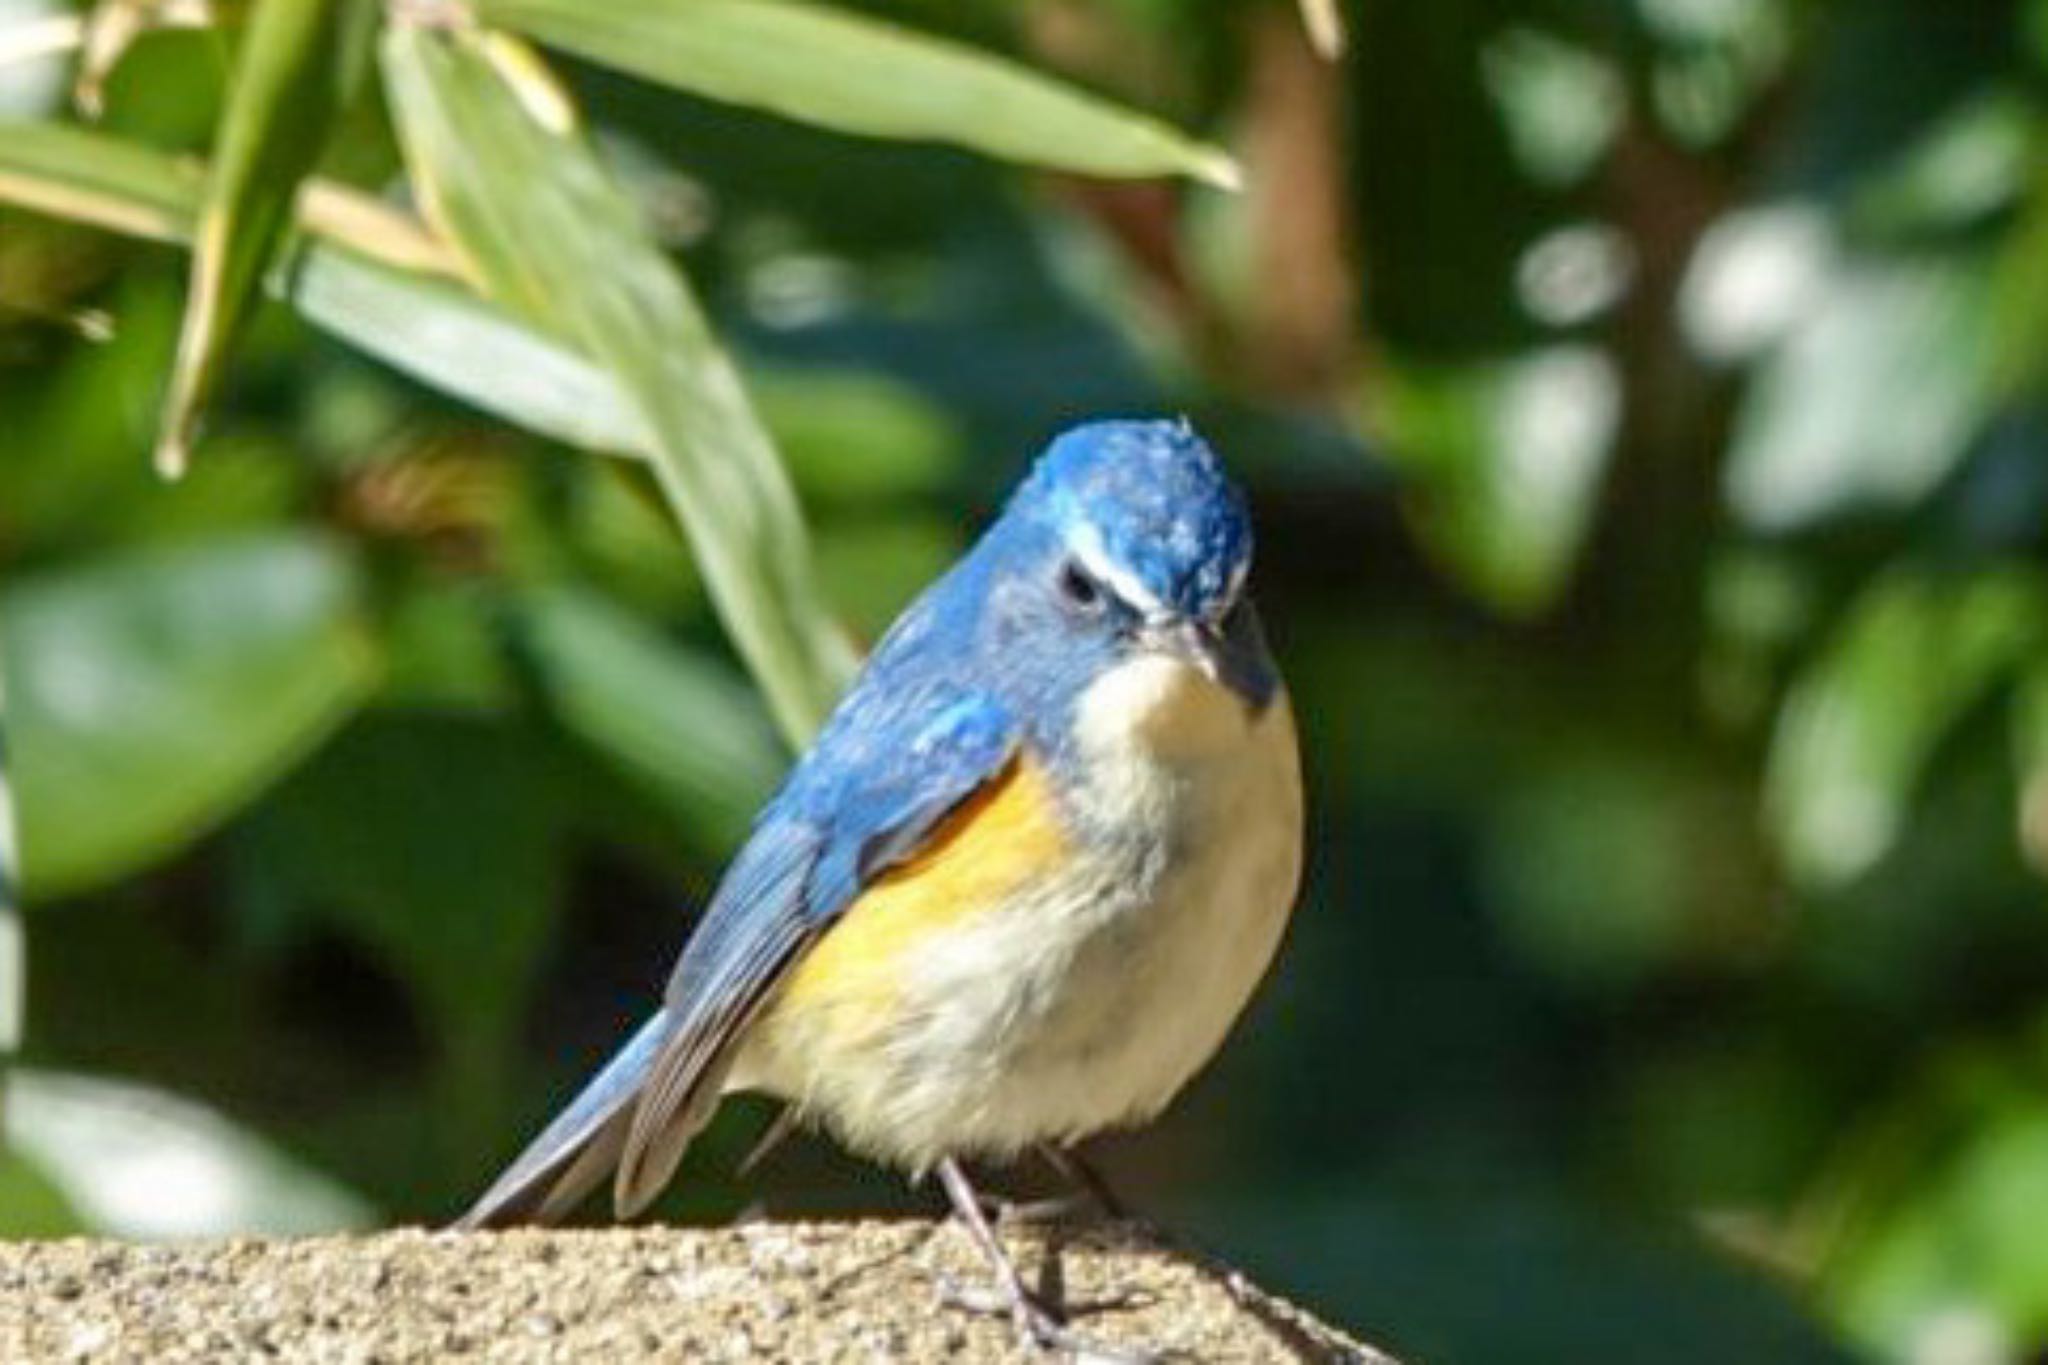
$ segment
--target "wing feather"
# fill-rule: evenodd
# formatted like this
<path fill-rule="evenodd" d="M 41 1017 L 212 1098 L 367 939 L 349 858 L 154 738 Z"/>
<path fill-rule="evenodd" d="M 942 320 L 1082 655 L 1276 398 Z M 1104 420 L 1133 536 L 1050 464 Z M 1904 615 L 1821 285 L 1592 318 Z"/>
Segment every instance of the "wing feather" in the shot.
<path fill-rule="evenodd" d="M 621 1217 L 640 1211 L 666 1185 L 691 1140 L 714 1109 L 736 1043 L 792 966 L 881 871 L 912 855 L 946 816 L 1006 768 L 1019 739 L 1008 712 L 987 696 L 966 694 L 924 711 L 932 719 L 907 735 L 826 736 L 751 837 L 677 966 L 663 1008 L 676 1021 L 639 1090 L 616 1169 L 613 1199 Z M 849 767 L 829 763 L 835 744 L 850 745 L 864 761 Z"/>

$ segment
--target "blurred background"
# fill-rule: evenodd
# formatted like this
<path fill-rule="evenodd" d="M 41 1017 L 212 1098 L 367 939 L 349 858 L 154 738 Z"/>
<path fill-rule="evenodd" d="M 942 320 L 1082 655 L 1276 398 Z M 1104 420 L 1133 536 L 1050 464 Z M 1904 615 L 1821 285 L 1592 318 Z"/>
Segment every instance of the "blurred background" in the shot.
<path fill-rule="evenodd" d="M 547 55 L 642 236 L 687 275 L 799 491 L 826 615 L 857 647 L 970 540 L 1042 443 L 1068 422 L 1108 414 L 1187 413 L 1248 482 L 1261 534 L 1257 588 L 1305 727 L 1314 823 L 1307 895 L 1277 973 L 1222 1058 L 1153 1130 L 1097 1144 L 1101 1164 L 1143 1210 L 1388 1348 L 1425 1362 L 1878 1360 L 1967 1365 L 2048 1360 L 2048 3 L 2026 0 L 1347 0 L 1334 62 L 1327 13 L 1233 0 L 877 0 L 868 14 L 1154 116 L 1236 157 L 1244 187 L 1193 141 L 1121 180 L 1073 174 L 1054 155 L 860 137 L 693 94 L 562 41 Z M 490 347 L 416 301 L 292 263 L 239 334 L 182 482 L 150 472 L 189 270 L 176 228 L 123 200 L 214 144 L 248 6 L 1 0 L 0 245 L 0 714 L 23 856 L 20 955 L 0 920 L 0 1026 L 27 984 L 0 1174 L 0 1236 L 288 1231 L 443 1220 L 459 1209 L 649 1005 L 719 868 L 785 761 L 801 702 L 766 703 L 699 576 L 714 525 L 679 534 L 656 462 L 612 457 L 605 407 L 571 382 L 548 413 L 549 357 Z M 937 1207 L 810 1139 L 734 1175 L 769 1113 L 730 1105 L 663 1208 L 686 1221 Z M 430 157 L 388 93 L 405 58 L 391 46 L 320 134 L 318 172 L 410 217 Z M 38 143 L 82 78 L 98 142 Z"/>

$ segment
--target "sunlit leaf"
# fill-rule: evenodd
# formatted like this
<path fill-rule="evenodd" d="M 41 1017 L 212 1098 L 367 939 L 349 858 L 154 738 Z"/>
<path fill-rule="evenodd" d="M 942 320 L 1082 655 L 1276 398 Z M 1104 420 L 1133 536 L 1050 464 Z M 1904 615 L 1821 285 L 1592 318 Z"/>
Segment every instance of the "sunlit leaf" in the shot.
<path fill-rule="evenodd" d="M 1227 155 L 1156 122 L 988 53 L 890 26 L 858 14 L 787 0 L 479 0 L 480 17 L 584 57 L 696 93 L 856 134 L 949 142 L 1017 161 L 1106 176 L 1186 175 L 1234 188 L 1239 171 Z"/>
<path fill-rule="evenodd" d="M 190 244 L 207 177 L 203 163 L 174 157 L 121 138 L 65 124 L 33 121 L 0 123 L 0 200 L 56 217 L 136 237 Z M 415 271 L 452 275 L 454 259 L 412 219 L 391 207 L 344 186 L 316 179 L 303 182 L 296 209 L 301 226 L 380 262 Z"/>
<path fill-rule="evenodd" d="M 0 200 L 61 218 L 81 221 L 124 234 L 165 241 L 186 241 L 201 190 L 203 173 L 196 163 L 181 161 L 135 143 L 72 126 L 46 122 L 0 122 Z"/>
<path fill-rule="evenodd" d="M 1848 1137 L 1809 1197 L 1803 1222 L 1813 1230 L 1818 1301 L 1877 1357 L 1909 1361 L 1935 1355 L 1937 1343 L 1980 1345 L 1972 1358 L 2012 1358 L 2001 1345 L 2038 1340 L 2048 1328 L 2048 1244 L 2038 1234 L 2048 1210 L 2048 1111 L 2039 1100 L 2037 1044 L 2024 1036 L 2011 1051 L 1976 1040 L 1935 1044 L 1930 1065 L 1895 1089 L 1901 1092 Z"/>
<path fill-rule="evenodd" d="M 35 1162 L 67 1203 L 97 1234 L 148 1240 L 237 1235 L 301 1235 L 361 1228 L 373 1222 L 373 1211 L 359 1198 L 201 1104 L 145 1085 L 53 1071 L 27 1070 L 16 1073 L 5 1138 Z"/>
<path fill-rule="evenodd" d="M 642 425 L 610 378 L 576 353 L 446 279 L 454 264 L 442 248 L 397 214 L 350 192 L 316 182 L 307 185 L 298 205 L 302 224 L 316 235 L 289 269 L 271 273 L 271 291 L 285 295 L 309 320 L 400 370 L 500 417 L 564 441 L 600 451 L 642 454 L 649 445 Z M 0 199 L 131 235 L 176 242 L 189 241 L 203 176 L 197 166 L 101 133 L 56 124 L 28 123 L 0 127 Z"/>
<path fill-rule="evenodd" d="M 241 43 L 206 182 L 192 254 L 188 299 L 157 449 L 159 471 L 172 478 L 183 471 L 201 408 L 218 382 L 223 357 L 257 293 L 265 269 L 291 217 L 299 186 L 321 151 L 342 101 L 348 28 L 370 12 L 365 0 L 266 0 L 255 7 Z"/>
<path fill-rule="evenodd" d="M 1542 610 L 1563 590 L 1590 524 L 1596 493 L 1605 472 L 1619 417 L 1618 381 L 1609 362 L 1595 351 L 1559 347 L 1514 363 L 1446 373 L 1394 372 L 1386 388 L 1387 455 L 1409 475 L 1409 508 L 1428 547 L 1472 589 L 1501 610 L 1521 614 Z"/>
<path fill-rule="evenodd" d="M 1988 415 L 1995 334 L 1991 321 L 1991 273 L 1981 260 L 1927 257 L 1843 267 L 1829 279 L 1779 350 L 1763 363 L 1737 418 L 1727 470 L 1728 496 L 1741 520 L 1756 530 L 1781 531 L 1841 512 L 1903 507 L 1930 491 L 1964 456 Z M 1882 395 L 1911 395 L 1911 401 L 1880 402 Z"/>
<path fill-rule="evenodd" d="M 399 26 L 386 33 L 385 64 L 406 154 L 425 202 L 486 292 L 597 360 L 631 398 L 648 435 L 657 482 L 687 532 L 721 615 L 789 737 L 802 738 L 820 721 L 850 671 L 851 653 L 823 606 L 802 521 L 786 474 L 738 379 L 682 279 L 652 239 L 633 204 L 607 175 L 576 126 L 567 99 L 528 50 L 504 39 Z"/>
<path fill-rule="evenodd" d="M 636 618 L 591 593 L 564 588 L 537 595 L 523 615 L 540 683 L 564 725 L 659 801 L 706 848 L 723 852 L 742 834 L 785 763 L 773 730 L 749 691 L 715 665 L 659 637 Z"/>
<path fill-rule="evenodd" d="M 460 286 L 370 260 L 346 248 L 317 245 L 306 253 L 289 282 L 291 300 L 310 321 L 418 380 L 516 424 L 588 450 L 641 455 L 649 447 L 644 427 L 611 377 L 578 354 Z"/>
<path fill-rule="evenodd" d="M 1947 577 L 1904 571 L 1882 579 L 1858 602 L 1832 644 L 1796 684 L 1784 705 L 1770 755 L 1766 792 L 1767 819 L 1793 873 L 1812 886 L 1835 886 L 1868 871 L 1895 841 L 1928 760 L 1953 723 L 2007 673 L 2042 632 L 2048 596 L 2036 575 L 2012 569 Z"/>
<path fill-rule="evenodd" d="M 354 574 L 339 550 L 321 540 L 297 534 L 108 558 L 86 567 L 22 580 L 0 595 L 0 667 L 5 669 L 25 880 L 29 894 L 44 898 L 117 879 L 199 835 L 287 768 L 361 701 L 374 678 L 372 652 L 353 608 Z"/>

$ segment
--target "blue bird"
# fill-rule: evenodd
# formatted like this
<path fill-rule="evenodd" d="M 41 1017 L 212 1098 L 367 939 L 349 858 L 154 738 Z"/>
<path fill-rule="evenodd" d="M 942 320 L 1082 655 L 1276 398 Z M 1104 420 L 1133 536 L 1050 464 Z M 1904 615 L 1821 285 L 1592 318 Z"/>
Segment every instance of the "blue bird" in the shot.
<path fill-rule="evenodd" d="M 1075 428 L 1054 441 L 981 540 L 903 614 L 753 827 L 676 965 L 660 1009 L 464 1216 L 469 1227 L 561 1217 L 609 1175 L 617 1214 L 631 1217 L 659 1193 L 724 1094 L 765 1092 L 861 1154 L 921 1176 L 933 1171 L 993 1268 L 1019 1328 L 1043 1346 L 1063 1341 L 1057 1318 L 1029 1294 L 990 1230 L 958 1160 L 1045 1151 L 1156 1116 L 1215 1052 L 1270 964 L 1295 900 L 1301 865 L 1302 805 L 1295 724 L 1246 585 L 1253 550 L 1248 510 L 1217 457 L 1186 422 L 1110 421 Z"/>

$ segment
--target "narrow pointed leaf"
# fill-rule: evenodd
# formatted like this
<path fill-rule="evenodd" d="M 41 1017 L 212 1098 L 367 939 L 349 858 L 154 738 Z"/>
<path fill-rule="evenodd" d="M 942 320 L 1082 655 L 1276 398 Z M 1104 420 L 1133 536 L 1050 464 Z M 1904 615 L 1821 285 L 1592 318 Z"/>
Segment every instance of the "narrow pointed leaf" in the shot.
<path fill-rule="evenodd" d="M 128 141 L 78 127 L 42 121 L 0 121 L 0 200 L 55 217 L 151 240 L 184 242 L 188 239 L 203 181 L 198 163 L 185 162 Z"/>
<path fill-rule="evenodd" d="M 489 295 L 597 362 L 629 397 L 645 433 L 656 481 L 688 535 L 722 618 L 788 736 L 798 740 L 814 729 L 851 670 L 851 652 L 825 608 L 804 526 L 785 469 L 686 283 L 652 238 L 634 205 L 599 164 L 566 98 L 528 48 L 503 37 L 422 30 L 400 24 L 386 33 L 384 52 L 388 83 L 407 159 L 430 215 L 463 256 L 471 276 Z"/>
<path fill-rule="evenodd" d="M 301 181 L 313 166 L 342 102 L 348 27 L 367 13 L 363 0 L 262 0 L 250 16 L 223 114 L 197 227 L 187 304 L 157 451 L 159 469 L 170 478 L 182 471 L 201 407 L 218 381 L 222 360 L 259 287 L 265 269 L 290 218 Z"/>
<path fill-rule="evenodd" d="M 0 202 L 129 236 L 190 245 L 207 178 L 203 163 L 174 157 L 120 138 L 76 126 L 44 121 L 0 121 Z M 345 245 L 374 260 L 426 274 L 453 275 L 457 266 L 451 254 L 411 216 L 349 187 L 317 179 L 305 182 L 296 208 L 300 226 L 322 238 Z"/>
<path fill-rule="evenodd" d="M 590 450 L 640 456 L 649 450 L 645 426 L 613 378 L 582 356 L 452 282 L 433 279 L 372 260 L 343 247 L 316 243 L 303 257 L 287 286 L 293 303 L 308 320 L 423 383 L 533 431 Z"/>
<path fill-rule="evenodd" d="M 598 451 L 645 456 L 650 447 L 644 424 L 612 378 L 581 355 L 451 280 L 457 265 L 445 247 L 404 216 L 339 186 L 309 181 L 299 203 L 300 223 L 313 237 L 291 263 L 270 273 L 269 286 L 317 326 L 425 383 L 494 415 L 564 442 Z M 99 132 L 37 121 L 0 125 L 0 200 L 127 235 L 181 243 L 189 242 L 203 181 L 201 167 Z"/>
<path fill-rule="evenodd" d="M 854 134 L 943 142 L 1030 164 L 1111 177 L 1185 175 L 1233 189 L 1240 176 L 1229 155 L 1152 119 L 988 53 L 834 9 L 787 0 L 478 0 L 480 18 L 583 57 L 694 93 Z"/>

